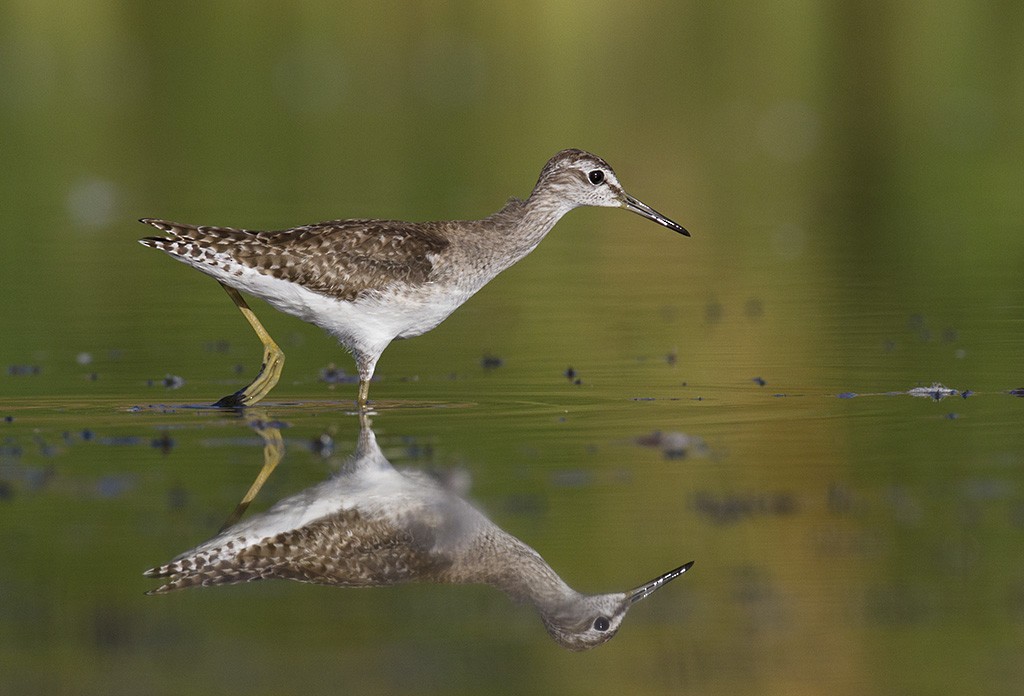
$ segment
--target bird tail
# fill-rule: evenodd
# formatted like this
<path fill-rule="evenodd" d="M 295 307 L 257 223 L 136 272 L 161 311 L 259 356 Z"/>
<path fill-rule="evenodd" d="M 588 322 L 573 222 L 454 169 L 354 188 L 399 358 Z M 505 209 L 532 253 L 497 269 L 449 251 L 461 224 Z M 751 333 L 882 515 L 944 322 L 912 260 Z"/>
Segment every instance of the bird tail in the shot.
<path fill-rule="evenodd" d="M 162 585 L 145 593 L 148 595 L 165 594 L 175 590 L 201 586 L 205 584 L 215 584 L 215 575 L 212 571 L 213 567 L 198 559 L 191 558 L 174 561 L 167 564 L 151 568 L 145 571 L 143 575 L 150 578 L 170 578 Z"/>
<path fill-rule="evenodd" d="M 177 590 L 195 587 L 242 583 L 261 578 L 261 574 L 256 569 L 235 567 L 230 567 L 213 555 L 200 554 L 174 560 L 166 564 L 145 570 L 143 575 L 150 578 L 164 578 L 169 579 L 162 585 L 145 593 L 149 595 L 165 594 Z"/>
<path fill-rule="evenodd" d="M 138 241 L 145 246 L 161 250 L 174 255 L 180 255 L 190 243 L 196 239 L 197 227 L 153 218 L 141 218 L 140 222 L 147 224 L 165 233 L 165 236 L 152 236 L 143 238 Z"/>

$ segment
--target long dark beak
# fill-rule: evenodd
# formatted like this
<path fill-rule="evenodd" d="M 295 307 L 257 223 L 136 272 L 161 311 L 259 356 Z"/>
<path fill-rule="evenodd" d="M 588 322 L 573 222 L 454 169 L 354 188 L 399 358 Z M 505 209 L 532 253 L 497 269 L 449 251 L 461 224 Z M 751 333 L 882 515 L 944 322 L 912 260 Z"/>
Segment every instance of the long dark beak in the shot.
<path fill-rule="evenodd" d="M 645 598 L 667 583 L 689 570 L 692 566 L 694 562 L 692 561 L 684 565 L 670 571 L 642 585 L 627 593 L 630 603 L 635 603 Z"/>
<path fill-rule="evenodd" d="M 690 236 L 689 232 L 679 224 L 659 213 L 649 206 L 627 194 L 624 194 L 625 207 L 629 210 L 679 233 L 686 236 Z"/>

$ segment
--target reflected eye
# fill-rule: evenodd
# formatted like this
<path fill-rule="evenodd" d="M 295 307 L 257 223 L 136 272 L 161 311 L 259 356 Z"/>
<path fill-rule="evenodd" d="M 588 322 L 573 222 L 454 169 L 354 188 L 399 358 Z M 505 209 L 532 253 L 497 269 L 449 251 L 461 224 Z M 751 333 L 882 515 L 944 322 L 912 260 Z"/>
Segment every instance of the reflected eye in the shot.
<path fill-rule="evenodd" d="M 597 185 L 601 184 L 604 180 L 604 172 L 598 169 L 589 172 L 588 177 L 589 180 L 592 184 Z"/>
<path fill-rule="evenodd" d="M 602 632 L 606 631 L 610 628 L 610 623 L 608 619 L 604 617 L 598 617 L 594 622 L 593 626 L 596 631 Z"/>

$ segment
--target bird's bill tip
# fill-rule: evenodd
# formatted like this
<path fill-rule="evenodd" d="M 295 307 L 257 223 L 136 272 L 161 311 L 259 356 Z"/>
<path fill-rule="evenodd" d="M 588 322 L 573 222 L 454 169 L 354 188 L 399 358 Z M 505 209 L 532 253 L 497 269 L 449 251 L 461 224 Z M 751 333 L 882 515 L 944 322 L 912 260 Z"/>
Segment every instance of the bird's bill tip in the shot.
<path fill-rule="evenodd" d="M 690 233 L 683 226 L 668 218 L 632 196 L 625 195 L 624 200 L 624 207 L 628 210 L 664 226 L 682 235 L 689 237 Z"/>
<path fill-rule="evenodd" d="M 634 603 L 644 599 L 663 586 L 689 570 L 695 562 L 691 561 L 683 565 L 667 572 L 636 588 L 629 593 L 628 592 L 630 603 Z"/>

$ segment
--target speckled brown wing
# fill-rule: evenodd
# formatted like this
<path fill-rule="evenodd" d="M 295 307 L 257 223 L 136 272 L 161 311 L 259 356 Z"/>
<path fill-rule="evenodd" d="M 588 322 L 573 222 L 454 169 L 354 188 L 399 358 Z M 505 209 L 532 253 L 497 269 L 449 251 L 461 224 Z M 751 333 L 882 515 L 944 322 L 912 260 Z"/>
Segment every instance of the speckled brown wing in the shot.
<path fill-rule="evenodd" d="M 430 553 L 434 536 L 425 528 L 400 529 L 385 521 L 366 520 L 357 510 L 345 510 L 298 529 L 281 533 L 254 543 L 235 541 L 185 557 L 146 571 L 145 576 L 171 578 L 168 582 L 147 594 L 159 594 L 190 587 L 234 584 L 263 579 L 288 579 L 302 582 L 342 586 L 380 586 L 420 580 L 436 579 L 451 566 L 451 559 Z"/>
<path fill-rule="evenodd" d="M 411 285 L 427 282 L 433 270 L 433 258 L 450 245 L 438 223 L 412 223 L 399 221 L 355 219 L 329 221 L 282 231 L 255 231 L 223 227 L 195 226 L 155 219 L 141 221 L 167 233 L 167 237 L 148 237 L 141 240 L 143 244 L 160 249 L 202 270 L 206 266 L 241 273 L 241 267 L 253 269 L 262 274 L 297 283 L 307 288 L 338 299 L 350 301 L 366 291 L 381 290 L 396 281 Z"/>

